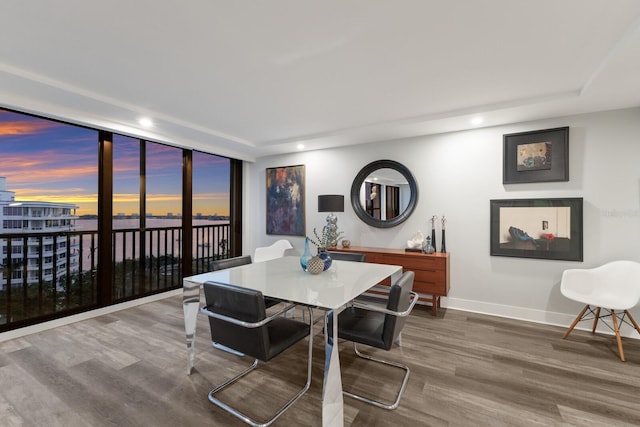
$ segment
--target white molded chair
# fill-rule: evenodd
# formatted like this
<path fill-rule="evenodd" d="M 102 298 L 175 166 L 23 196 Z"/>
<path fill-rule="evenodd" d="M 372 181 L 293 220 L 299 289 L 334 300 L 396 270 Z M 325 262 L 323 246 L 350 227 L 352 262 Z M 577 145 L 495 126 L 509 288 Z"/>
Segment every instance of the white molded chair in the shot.
<path fill-rule="evenodd" d="M 283 257 L 286 250 L 294 248 L 289 241 L 284 239 L 282 239 L 275 242 L 271 245 L 266 247 L 259 247 L 255 249 L 253 260 L 255 262 L 262 262 L 274 259 Z"/>
<path fill-rule="evenodd" d="M 621 361 L 625 361 L 623 348 L 620 333 L 620 324 L 626 323 L 634 327 L 640 334 L 640 328 L 628 310 L 640 303 L 640 263 L 629 261 L 613 261 L 596 268 L 588 269 L 571 269 L 563 272 L 560 291 L 565 297 L 586 304 L 586 305 L 565 333 L 563 339 L 567 337 L 578 323 L 583 320 L 593 320 L 592 333 L 595 333 L 599 319 L 610 317 L 613 328 L 604 323 L 614 331 Z M 600 315 L 603 308 L 606 314 Z"/>

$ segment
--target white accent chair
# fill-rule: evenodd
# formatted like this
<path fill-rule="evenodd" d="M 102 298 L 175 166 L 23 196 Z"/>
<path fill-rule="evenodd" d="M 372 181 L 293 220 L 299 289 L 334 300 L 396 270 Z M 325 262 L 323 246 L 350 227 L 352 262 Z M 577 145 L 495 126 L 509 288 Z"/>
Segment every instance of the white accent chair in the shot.
<path fill-rule="evenodd" d="M 599 319 L 611 317 L 612 327 L 605 323 L 615 334 L 621 361 L 625 361 L 624 353 L 620 333 L 620 327 L 624 322 L 634 327 L 640 334 L 640 328 L 628 310 L 640 303 L 640 263 L 632 261 L 613 261 L 598 267 L 589 269 L 570 269 L 563 272 L 560 290 L 565 297 L 582 303 L 586 305 L 565 333 L 563 339 L 567 337 L 578 323 L 583 320 L 593 320 L 592 333 L 595 333 Z M 601 316 L 601 311 L 607 312 Z"/>
<path fill-rule="evenodd" d="M 253 262 L 262 262 L 267 261 L 273 259 L 280 258 L 284 256 L 286 250 L 293 249 L 293 247 L 289 241 L 284 239 L 282 239 L 275 242 L 271 245 L 266 247 L 256 247 L 254 255 Z"/>

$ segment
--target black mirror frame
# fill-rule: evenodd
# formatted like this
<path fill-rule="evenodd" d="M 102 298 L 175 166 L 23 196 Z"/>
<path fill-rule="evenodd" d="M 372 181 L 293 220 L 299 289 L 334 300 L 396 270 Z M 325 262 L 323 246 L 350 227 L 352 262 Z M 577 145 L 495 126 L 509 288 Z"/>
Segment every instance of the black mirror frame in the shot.
<path fill-rule="evenodd" d="M 415 209 L 418 198 L 418 190 L 416 181 L 410 170 L 400 163 L 392 160 L 379 160 L 371 163 L 362 168 L 355 178 L 351 188 L 351 204 L 356 214 L 363 222 L 374 227 L 381 228 L 388 228 L 396 226 L 408 219 Z M 399 215 L 389 220 L 385 220 L 375 219 L 365 211 L 360 202 L 360 190 L 366 178 L 375 171 L 383 168 L 388 168 L 396 170 L 406 178 L 411 192 L 411 196 L 406 209 Z"/>

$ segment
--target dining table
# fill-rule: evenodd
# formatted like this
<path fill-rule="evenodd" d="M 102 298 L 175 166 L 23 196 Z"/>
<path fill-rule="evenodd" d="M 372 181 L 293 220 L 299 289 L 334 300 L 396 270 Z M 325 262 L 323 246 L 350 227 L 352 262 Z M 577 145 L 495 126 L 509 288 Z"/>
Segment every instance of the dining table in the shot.
<path fill-rule="evenodd" d="M 266 261 L 248 264 L 223 270 L 209 272 L 183 278 L 183 304 L 187 351 L 187 374 L 191 374 L 195 360 L 195 348 L 196 322 L 201 303 L 201 286 L 208 281 L 229 284 L 261 291 L 265 297 L 270 297 L 319 309 L 324 311 L 325 337 L 325 356 L 322 401 L 322 426 L 344 426 L 344 407 L 338 347 L 338 315 L 350 302 L 385 279 L 390 278 L 393 285 L 402 274 L 402 266 L 361 262 L 332 260 L 331 267 L 319 274 L 312 274 L 302 269 L 298 256 L 287 256 Z"/>

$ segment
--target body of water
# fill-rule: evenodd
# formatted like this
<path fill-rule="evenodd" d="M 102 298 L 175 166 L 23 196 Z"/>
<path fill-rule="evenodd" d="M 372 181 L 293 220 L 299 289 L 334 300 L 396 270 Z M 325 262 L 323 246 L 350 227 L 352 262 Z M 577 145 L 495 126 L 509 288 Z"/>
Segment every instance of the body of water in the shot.
<path fill-rule="evenodd" d="M 179 218 L 172 219 L 162 218 L 147 218 L 146 223 L 147 228 L 181 227 L 183 221 Z M 113 226 L 114 230 L 121 229 L 139 228 L 139 219 L 131 218 L 113 218 Z M 82 231 L 87 230 L 97 230 L 97 219 L 78 219 L 75 223 L 75 228 Z M 228 224 L 229 220 L 215 220 L 193 219 L 193 225 L 207 225 Z"/>
<path fill-rule="evenodd" d="M 172 255 L 176 257 L 181 257 L 182 246 L 181 241 L 181 219 L 147 218 L 146 223 L 147 231 L 145 255 L 159 257 L 165 255 Z M 214 228 L 215 225 L 229 225 L 229 220 L 215 220 L 193 219 L 193 226 L 213 226 L 200 230 L 194 231 L 192 250 L 195 258 L 206 258 L 222 252 L 219 242 L 219 228 Z M 120 262 L 125 259 L 138 259 L 140 252 L 140 232 L 136 231 L 115 233 L 115 261 Z M 91 234 L 83 235 L 83 251 L 81 263 L 83 272 L 91 269 L 92 257 L 92 247 Z M 139 225 L 139 219 L 131 218 L 113 218 L 113 230 L 137 229 Z M 77 231 L 97 231 L 97 219 L 77 219 L 75 226 Z M 173 231 L 149 231 L 156 228 L 179 228 Z M 93 250 L 93 262 L 97 263 L 98 252 L 96 247 Z M 97 246 L 97 237 L 92 244 Z"/>

